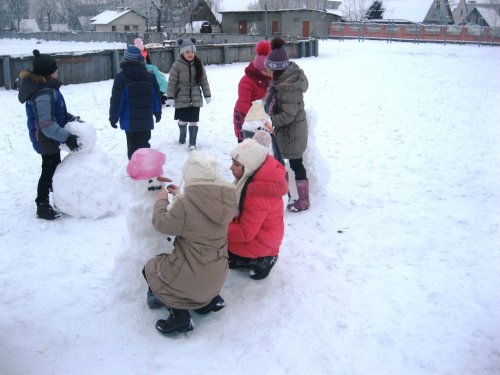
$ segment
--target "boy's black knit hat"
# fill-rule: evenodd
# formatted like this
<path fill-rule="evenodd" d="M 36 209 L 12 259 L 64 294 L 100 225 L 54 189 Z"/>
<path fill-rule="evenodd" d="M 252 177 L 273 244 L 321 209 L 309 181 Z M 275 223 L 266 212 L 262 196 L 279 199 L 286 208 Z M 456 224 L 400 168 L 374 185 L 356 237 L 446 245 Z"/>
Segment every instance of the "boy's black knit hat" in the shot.
<path fill-rule="evenodd" d="M 57 70 L 58 66 L 56 60 L 50 56 L 45 54 L 41 54 L 36 48 L 33 52 L 34 57 L 33 66 L 33 73 L 46 77 L 49 76 Z"/>

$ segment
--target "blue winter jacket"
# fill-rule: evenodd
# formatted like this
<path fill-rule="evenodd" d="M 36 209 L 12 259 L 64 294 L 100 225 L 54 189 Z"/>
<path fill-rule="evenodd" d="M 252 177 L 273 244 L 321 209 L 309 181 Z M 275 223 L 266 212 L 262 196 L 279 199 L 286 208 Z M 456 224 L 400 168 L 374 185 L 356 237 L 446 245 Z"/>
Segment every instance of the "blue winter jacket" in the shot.
<path fill-rule="evenodd" d="M 59 145 L 65 142 L 71 133 L 64 128 L 67 122 L 74 120 L 74 116 L 67 111 L 65 102 L 63 97 L 59 90 L 62 83 L 55 79 L 40 76 L 28 71 L 22 71 L 20 74 L 21 81 L 18 98 L 21 103 L 26 104 L 27 124 L 30 139 L 36 152 L 43 155 L 51 155 L 59 152 Z"/>
<path fill-rule="evenodd" d="M 115 124 L 119 121 L 121 129 L 129 132 L 149 130 L 154 128 L 153 114 L 156 118 L 161 118 L 161 102 L 160 98 L 159 87 L 154 75 L 147 71 L 145 65 L 135 61 L 123 61 L 121 64 L 122 71 L 116 75 L 114 80 L 110 102 L 109 119 L 110 123 Z"/>

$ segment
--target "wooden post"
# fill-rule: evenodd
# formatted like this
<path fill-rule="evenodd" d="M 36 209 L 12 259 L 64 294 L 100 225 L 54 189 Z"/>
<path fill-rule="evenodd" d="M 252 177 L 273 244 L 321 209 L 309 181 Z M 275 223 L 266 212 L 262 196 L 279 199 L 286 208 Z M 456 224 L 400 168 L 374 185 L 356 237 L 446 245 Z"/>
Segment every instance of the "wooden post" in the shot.
<path fill-rule="evenodd" d="M 3 70 L 4 84 L 5 88 L 8 90 L 12 89 L 12 80 L 10 66 L 10 57 L 5 55 L 2 59 Z"/>
<path fill-rule="evenodd" d="M 111 78 L 115 78 L 113 77 L 120 72 L 120 60 L 119 51 L 115 49 L 114 51 L 113 49 L 113 53 L 112 57 L 113 61 L 114 74 Z"/>

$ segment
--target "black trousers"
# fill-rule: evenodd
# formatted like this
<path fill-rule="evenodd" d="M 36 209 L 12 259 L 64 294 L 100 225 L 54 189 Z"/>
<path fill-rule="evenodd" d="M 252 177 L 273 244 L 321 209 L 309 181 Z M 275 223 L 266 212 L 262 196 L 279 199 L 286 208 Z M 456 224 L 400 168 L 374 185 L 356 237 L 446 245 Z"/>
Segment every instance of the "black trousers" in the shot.
<path fill-rule="evenodd" d="M 303 159 L 301 158 L 297 158 L 299 159 L 289 159 L 290 167 L 293 171 L 295 174 L 295 180 L 307 180 L 307 176 L 305 168 L 303 164 Z"/>
<path fill-rule="evenodd" d="M 42 171 L 39 180 L 37 190 L 37 195 L 36 202 L 40 203 L 49 199 L 49 193 L 52 189 L 52 182 L 54 174 L 58 165 L 61 161 L 60 152 L 55 153 L 57 154 L 45 155 L 41 155 L 42 159 Z"/>
<path fill-rule="evenodd" d="M 150 148 L 149 141 L 151 137 L 151 130 L 142 130 L 144 131 L 130 132 L 126 132 L 127 141 L 128 159 L 130 160 L 133 154 L 137 149 L 142 148 Z"/>

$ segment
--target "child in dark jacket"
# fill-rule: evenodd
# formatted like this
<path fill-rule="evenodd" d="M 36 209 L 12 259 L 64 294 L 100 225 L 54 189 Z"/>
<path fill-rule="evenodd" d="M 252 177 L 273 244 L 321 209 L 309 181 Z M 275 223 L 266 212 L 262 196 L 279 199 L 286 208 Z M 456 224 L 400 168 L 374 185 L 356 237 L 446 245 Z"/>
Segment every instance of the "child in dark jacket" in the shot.
<path fill-rule="evenodd" d="M 151 137 L 151 130 L 154 129 L 153 114 L 158 124 L 161 118 L 161 103 L 159 87 L 158 83 L 154 75 L 147 71 L 144 59 L 139 48 L 130 45 L 125 52 L 124 59 L 121 64 L 122 71 L 116 75 L 114 80 L 110 102 L 109 119 L 110 123 L 113 128 L 117 128 L 117 122 L 120 121 L 120 128 L 125 131 L 127 139 L 128 158 L 130 159 L 132 155 L 138 148 L 150 148 L 149 141 Z"/>
<path fill-rule="evenodd" d="M 283 196 L 288 190 L 285 167 L 269 154 L 270 134 L 263 130 L 258 130 L 253 139 L 246 139 L 231 151 L 232 162 L 231 170 L 235 178 L 237 203 L 239 204 L 239 213 L 229 225 L 228 238 L 229 268 L 250 268 L 250 278 L 258 280 L 267 277 L 277 260 L 280 246 L 284 236 L 284 220 L 283 213 L 284 209 Z M 255 140 L 267 135 L 267 140 L 258 142 Z"/>
<path fill-rule="evenodd" d="M 38 50 L 34 50 L 33 71 L 24 70 L 20 74 L 20 87 L 18 97 L 19 101 L 26 104 L 27 124 L 31 141 L 35 150 L 42 158 L 42 170 L 37 189 L 37 196 L 35 201 L 37 206 L 37 216 L 42 219 L 53 220 L 61 217 L 61 213 L 51 206 L 49 200 L 49 194 L 52 189 L 52 180 L 56 169 L 61 160 L 59 145 L 64 142 L 72 152 L 79 148 L 77 137 L 64 128 L 67 123 L 79 119 L 67 112 L 64 98 L 59 90 L 62 84 L 57 78 L 57 61 L 49 55 L 41 54 Z"/>

